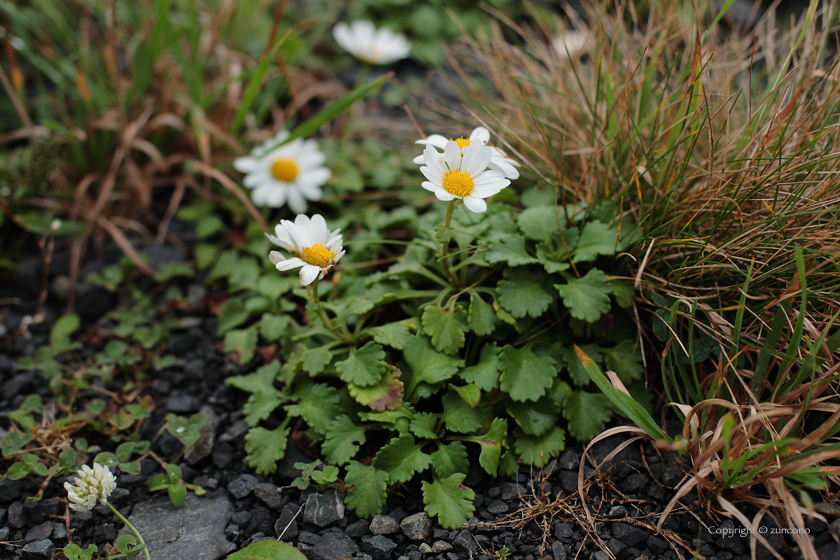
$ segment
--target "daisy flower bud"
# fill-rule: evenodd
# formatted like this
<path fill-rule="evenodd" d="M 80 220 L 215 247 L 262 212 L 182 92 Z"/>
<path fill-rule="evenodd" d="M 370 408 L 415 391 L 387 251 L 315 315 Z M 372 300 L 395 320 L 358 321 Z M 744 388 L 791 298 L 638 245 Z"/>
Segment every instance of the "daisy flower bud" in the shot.
<path fill-rule="evenodd" d="M 64 486 L 67 491 L 70 502 L 70 507 L 76 511 L 83 512 L 90 511 L 98 502 L 104 505 L 116 486 L 116 478 L 107 467 L 95 463 L 93 469 L 84 464 L 77 474 L 79 476 L 75 479 L 76 487 L 66 481 Z"/>
<path fill-rule="evenodd" d="M 447 140 L 444 136 L 437 134 L 433 134 L 424 139 L 417 140 L 414 144 L 427 145 L 442 150 L 444 149 L 448 141 L 454 141 L 460 149 L 463 157 L 466 148 L 474 143 L 479 143 L 486 146 L 490 139 L 490 133 L 485 127 L 477 127 L 472 132 L 467 139 L 462 137 L 454 140 Z M 493 151 L 487 168 L 493 171 L 501 172 L 507 179 L 516 180 L 519 176 L 519 172 L 516 168 L 520 166 L 519 163 L 507 157 L 503 151 L 493 146 L 488 147 Z M 424 155 L 420 155 L 412 161 L 416 164 L 423 165 L 425 162 Z"/>
<path fill-rule="evenodd" d="M 342 246 L 342 236 L 339 229 L 330 232 L 323 217 L 317 214 L 311 218 L 300 213 L 293 222 L 283 219 L 275 228 L 275 236 L 266 234 L 270 241 L 294 255 L 288 259 L 277 251 L 270 251 L 269 258 L 279 272 L 300 268 L 300 285 L 304 287 L 321 278 L 334 266 L 345 253 Z"/>
<path fill-rule="evenodd" d="M 336 25 L 333 31 L 333 35 L 337 43 L 345 50 L 363 62 L 372 65 L 381 65 L 388 64 L 407 57 L 411 47 L 405 36 L 385 28 L 376 29 L 372 22 L 365 20 L 358 20 L 349 25 L 343 22 Z"/>

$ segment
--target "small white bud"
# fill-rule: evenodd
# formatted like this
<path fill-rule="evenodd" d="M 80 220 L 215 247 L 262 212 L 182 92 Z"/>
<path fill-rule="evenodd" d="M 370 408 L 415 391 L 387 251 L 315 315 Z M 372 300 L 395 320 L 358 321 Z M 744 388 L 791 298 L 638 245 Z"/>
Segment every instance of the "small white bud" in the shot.
<path fill-rule="evenodd" d="M 98 502 L 104 505 L 113 491 L 116 487 L 116 478 L 107 467 L 95 463 L 93 469 L 84 464 L 78 472 L 78 476 L 75 480 L 76 487 L 66 481 L 64 486 L 68 493 L 68 497 L 71 503 L 70 507 L 76 511 L 83 512 L 90 511 Z"/>

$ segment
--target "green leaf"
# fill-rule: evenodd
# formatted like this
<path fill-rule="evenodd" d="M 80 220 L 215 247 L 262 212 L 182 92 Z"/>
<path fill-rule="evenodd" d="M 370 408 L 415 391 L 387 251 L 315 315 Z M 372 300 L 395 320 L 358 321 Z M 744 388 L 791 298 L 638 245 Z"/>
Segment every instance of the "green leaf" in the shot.
<path fill-rule="evenodd" d="M 513 234 L 505 237 L 488 245 L 484 257 L 488 263 L 493 264 L 503 262 L 510 266 L 519 266 L 537 263 L 537 259 L 529 255 L 525 247 L 526 241 L 525 236 Z"/>
<path fill-rule="evenodd" d="M 345 497 L 345 504 L 360 517 L 367 518 L 380 514 L 387 497 L 387 485 L 389 477 L 388 473 L 371 466 L 366 466 L 356 461 L 351 461 L 347 467 L 347 473 L 344 480 L 345 486 L 349 488 Z"/>
<path fill-rule="evenodd" d="M 120 553 L 126 554 L 130 548 L 137 544 L 137 540 L 133 535 L 129 534 L 122 535 L 116 540 L 115 545 L 117 549 Z"/>
<path fill-rule="evenodd" d="M 515 439 L 514 445 L 516 452 L 520 457 L 523 463 L 537 467 L 542 467 L 553 457 L 557 457 L 563 450 L 565 446 L 565 431 L 561 428 L 556 426 L 540 436 L 529 436 L 519 437 Z"/>
<path fill-rule="evenodd" d="M 128 474 L 136 475 L 140 474 L 141 470 L 141 465 L 139 461 L 133 461 L 131 462 L 123 462 L 119 464 L 119 469 L 124 472 Z"/>
<path fill-rule="evenodd" d="M 460 529 L 463 524 L 470 519 L 475 509 L 473 503 L 475 496 L 474 490 L 461 486 L 466 474 L 456 473 L 446 478 L 433 477 L 432 483 L 422 481 L 422 488 L 423 496 L 426 512 L 431 516 L 437 516 L 439 525 L 443 528 L 450 529 Z"/>
<path fill-rule="evenodd" d="M 481 446 L 481 450 L 479 458 L 479 463 L 490 476 L 496 477 L 498 473 L 498 469 L 501 453 L 502 445 L 507 436 L 507 420 L 500 418 L 495 418 L 491 424 L 491 427 L 485 435 L 478 437 L 469 438 L 465 440 L 477 443 Z"/>
<path fill-rule="evenodd" d="M 253 358 L 258 339 L 256 329 L 251 328 L 247 329 L 230 331 L 225 335 L 223 349 L 225 353 L 236 352 L 239 356 L 239 361 L 241 365 L 248 364 Z"/>
<path fill-rule="evenodd" d="M 562 216 L 558 218 L 557 211 L 553 205 L 549 206 L 537 206 L 523 210 L 520 214 L 518 220 L 518 225 L 520 229 L 528 238 L 537 241 L 549 241 L 554 233 L 558 232 L 560 223 L 565 223 L 565 217 Z"/>
<path fill-rule="evenodd" d="M 479 429 L 483 426 L 482 416 L 479 410 L 472 407 L 454 391 L 450 390 L 444 396 L 442 400 L 444 412 L 442 417 L 448 430 L 463 433 L 469 433 Z"/>
<path fill-rule="evenodd" d="M 616 246 L 618 239 L 618 229 L 612 229 L 606 224 L 598 220 L 593 220 L 585 225 L 581 233 L 576 247 L 574 253 L 575 262 L 586 262 L 595 260 L 600 255 L 614 255 L 616 251 Z"/>
<path fill-rule="evenodd" d="M 255 469 L 260 475 L 272 474 L 276 473 L 277 463 L 284 457 L 290 429 L 282 425 L 272 431 L 259 427 L 251 428 L 245 438 L 246 460 L 249 466 Z"/>
<path fill-rule="evenodd" d="M 463 369 L 458 376 L 468 382 L 476 385 L 485 392 L 490 392 L 499 387 L 499 378 L 500 374 L 499 363 L 499 349 L 495 341 L 483 345 L 479 359 L 477 364 Z"/>
<path fill-rule="evenodd" d="M 244 406 L 243 411 L 245 415 L 245 420 L 249 427 L 256 426 L 259 422 L 268 418 L 284 401 L 280 397 L 279 391 L 271 390 L 252 394 Z"/>
<path fill-rule="evenodd" d="M 431 454 L 432 464 L 437 477 L 446 478 L 456 473 L 468 473 L 470 464 L 468 458 L 466 447 L 459 441 L 454 441 L 446 445 L 438 441 L 438 450 Z"/>
<path fill-rule="evenodd" d="M 406 345 L 404 351 L 404 359 L 414 373 L 406 395 L 410 396 L 417 385 L 421 382 L 431 384 L 439 383 L 450 379 L 463 365 L 463 360 L 437 352 L 433 349 L 428 338 L 418 333 Z"/>
<path fill-rule="evenodd" d="M 434 439 L 438 439 L 440 435 L 436 428 L 439 419 L 438 415 L 430 412 L 419 412 L 414 415 L 410 422 L 410 429 L 413 434 L 419 438 Z"/>
<path fill-rule="evenodd" d="M 80 316 L 74 313 L 70 313 L 62 316 L 55 323 L 50 334 L 50 341 L 51 345 L 59 345 L 67 341 L 72 334 L 77 330 L 80 324 Z"/>
<path fill-rule="evenodd" d="M 613 348 L 600 348 L 606 359 L 606 363 L 607 369 L 614 371 L 619 377 L 624 384 L 629 384 L 633 381 L 642 379 L 644 372 L 644 368 L 640 352 L 636 349 L 635 344 L 632 340 L 625 339 Z"/>
<path fill-rule="evenodd" d="M 542 275 L 532 273 L 525 267 L 509 268 L 504 271 L 504 279 L 499 282 L 496 289 L 499 303 L 516 318 L 521 318 L 527 315 L 536 318 L 543 314 L 549 307 L 552 301 L 552 296 L 541 287 Z"/>
<path fill-rule="evenodd" d="M 569 280 L 565 285 L 555 284 L 555 287 L 559 292 L 564 304 L 569 310 L 573 317 L 591 323 L 596 322 L 603 313 L 609 312 L 610 308 L 609 296 L 613 289 L 606 281 L 606 275 L 598 269 L 592 269 L 582 278 Z"/>
<path fill-rule="evenodd" d="M 612 293 L 616 300 L 619 306 L 626 309 L 632 306 L 635 293 L 633 286 L 622 280 L 614 280 L 610 282 Z"/>
<path fill-rule="evenodd" d="M 377 343 L 394 348 L 402 351 L 412 336 L 408 327 L 400 322 L 396 322 L 369 329 L 368 332 Z"/>
<path fill-rule="evenodd" d="M 381 345 L 371 341 L 359 349 L 351 349 L 349 357 L 342 361 L 336 363 L 336 369 L 339 373 L 342 380 L 362 387 L 374 385 L 380 382 L 386 369 L 385 359 L 386 355 Z"/>
<path fill-rule="evenodd" d="M 295 547 L 287 543 L 278 540 L 270 539 L 265 539 L 250 544 L 244 548 L 228 556 L 226 560 L 306 560 L 306 557 Z"/>
<path fill-rule="evenodd" d="M 414 438 L 411 434 L 405 433 L 381 448 L 374 457 L 373 466 L 388 473 L 389 483 L 393 484 L 410 481 L 416 472 L 423 472 L 432 464 L 431 456 L 421 451 L 425 443 L 415 444 Z"/>
<path fill-rule="evenodd" d="M 218 336 L 222 336 L 226 333 L 244 323 L 249 318 L 250 314 L 245 308 L 245 304 L 241 298 L 237 297 L 232 297 L 226 301 L 219 313 L 217 320 L 217 332 Z"/>
<path fill-rule="evenodd" d="M 302 417 L 310 427 L 320 434 L 324 434 L 331 423 L 342 412 L 339 403 L 339 396 L 336 389 L 323 383 L 310 385 L 301 383 L 294 393 L 300 400 L 295 404 L 286 406 L 287 415 L 294 417 Z"/>
<path fill-rule="evenodd" d="M 600 393 L 591 393 L 583 391 L 574 391 L 566 399 L 563 409 L 563 416 L 569 421 L 569 429 L 573 437 L 580 441 L 589 441 L 593 439 L 605 429 L 605 425 L 610 419 L 612 415 L 612 407 L 608 398 Z"/>
<path fill-rule="evenodd" d="M 16 462 L 10 466 L 6 473 L 7 478 L 11 480 L 18 480 L 23 478 L 30 473 L 30 465 L 24 462 Z"/>
<path fill-rule="evenodd" d="M 321 347 L 308 349 L 301 355 L 300 360 L 303 369 L 308 372 L 311 376 L 315 376 L 322 372 L 331 361 L 333 356 L 330 348 L 323 346 Z"/>
<path fill-rule="evenodd" d="M 402 397 L 404 392 L 403 383 L 400 379 L 402 371 L 393 366 L 387 365 L 379 383 L 368 387 L 360 387 L 352 383 L 348 383 L 347 387 L 350 394 L 357 402 L 365 406 L 369 406 L 372 410 L 381 412 L 387 410 L 395 410 L 401 407 L 403 403 Z"/>
<path fill-rule="evenodd" d="M 557 372 L 557 361 L 547 356 L 536 356 L 528 346 L 519 350 L 507 344 L 501 351 L 499 365 L 501 371 L 500 382 L 500 389 L 509 394 L 513 401 L 536 401 L 545 394 L 546 388 L 550 387 Z"/>
<path fill-rule="evenodd" d="M 481 296 L 477 292 L 471 291 L 470 296 L 469 318 L 468 322 L 471 330 L 479 336 L 485 336 L 490 334 L 495 330 L 498 320 L 494 311 L 491 305 L 483 300 Z"/>
<path fill-rule="evenodd" d="M 291 322 L 290 318 L 285 315 L 277 315 L 270 313 L 265 313 L 258 324 L 261 336 L 268 341 L 276 341 L 281 338 L 290 326 Z"/>
<path fill-rule="evenodd" d="M 176 508 L 180 507 L 186 499 L 187 491 L 186 486 L 182 484 L 172 484 L 167 487 L 169 496 L 172 503 Z"/>
<path fill-rule="evenodd" d="M 450 384 L 450 387 L 455 390 L 460 397 L 472 408 L 474 408 L 479 404 L 481 396 L 481 392 L 478 386 L 474 384 L 470 384 L 463 386 L 455 386 Z"/>
<path fill-rule="evenodd" d="M 340 415 L 327 427 L 325 440 L 320 447 L 328 463 L 340 466 L 346 464 L 358 451 L 359 447 L 366 442 L 365 426 L 355 424 L 348 415 Z"/>
<path fill-rule="evenodd" d="M 509 405 L 506 410 L 507 412 L 527 435 L 538 436 L 543 434 L 550 428 L 555 425 L 558 419 L 559 408 L 549 397 L 543 397 L 535 403 L 526 403 L 514 402 Z"/>
<path fill-rule="evenodd" d="M 273 383 L 277 378 L 280 371 L 280 362 L 274 361 L 260 367 L 253 373 L 247 375 L 230 377 L 225 380 L 225 385 L 234 387 L 243 391 L 251 393 L 262 392 L 268 390 L 274 391 Z"/>
<path fill-rule="evenodd" d="M 117 447 L 115 453 L 118 458 L 120 462 L 127 462 L 129 459 L 137 444 L 134 442 L 125 442 Z"/>
<path fill-rule="evenodd" d="M 454 310 L 445 310 L 435 306 L 428 306 L 423 310 L 422 321 L 424 332 L 431 337 L 432 344 L 436 350 L 449 355 L 454 355 L 465 345 L 465 333 L 469 331 L 469 327 L 467 323 L 467 313 L 461 308 Z"/>
<path fill-rule="evenodd" d="M 94 553 L 98 552 L 97 545 L 91 544 L 85 549 L 83 549 L 79 546 L 75 544 L 68 544 L 62 549 L 62 553 L 66 556 L 68 560 L 92 560 Z"/>

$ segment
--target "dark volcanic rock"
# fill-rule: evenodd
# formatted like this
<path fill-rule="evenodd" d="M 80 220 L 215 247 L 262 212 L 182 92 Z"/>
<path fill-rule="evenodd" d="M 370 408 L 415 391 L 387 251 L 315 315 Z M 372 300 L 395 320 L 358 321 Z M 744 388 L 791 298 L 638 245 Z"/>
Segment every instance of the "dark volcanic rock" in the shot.
<path fill-rule="evenodd" d="M 316 542 L 313 547 L 303 551 L 310 560 L 342 560 L 348 557 L 352 557 L 360 551 L 355 542 L 346 535 L 340 529 L 328 529 Z"/>
<path fill-rule="evenodd" d="M 370 533 L 374 535 L 389 535 L 397 533 L 399 530 L 399 524 L 392 518 L 385 515 L 377 515 L 371 520 L 369 528 Z"/>
<path fill-rule="evenodd" d="M 51 560 L 55 552 L 55 545 L 48 539 L 42 540 L 30 543 L 23 547 L 22 551 L 24 560 Z"/>
<path fill-rule="evenodd" d="M 345 510 L 344 501 L 344 493 L 336 490 L 329 490 L 322 494 L 316 493 L 310 494 L 306 501 L 304 513 L 304 522 L 314 524 L 320 527 L 326 527 L 340 520 L 344 517 Z"/>
<path fill-rule="evenodd" d="M 396 543 L 392 540 L 382 535 L 376 535 L 363 543 L 362 546 L 363 551 L 371 556 L 375 560 L 388 560 L 392 551 L 397 547 Z"/>
<path fill-rule="evenodd" d="M 414 541 L 424 541 L 428 536 L 431 530 L 431 521 L 425 512 L 421 512 L 404 518 L 400 524 L 402 531 L 407 538 Z"/>
<path fill-rule="evenodd" d="M 253 494 L 272 510 L 279 510 L 283 505 L 283 499 L 277 488 L 274 484 L 266 482 L 257 484 L 253 490 Z"/>
<path fill-rule="evenodd" d="M 151 557 L 157 560 L 180 560 L 188 558 L 192 560 L 220 560 L 236 548 L 234 544 L 227 541 L 224 531 L 231 517 L 233 506 L 224 494 L 213 498 L 198 498 L 190 492 L 181 508 L 174 508 L 167 495 L 152 500 L 138 503 L 134 508 L 129 520 L 143 536 L 148 545 Z M 120 534 L 129 533 L 128 529 L 124 528 Z M 143 555 L 134 555 L 137 560 Z"/>
<path fill-rule="evenodd" d="M 292 504 L 287 504 L 283 508 L 279 517 L 275 524 L 275 532 L 278 538 L 285 541 L 290 541 L 295 539 L 298 535 L 299 531 L 296 518 L 299 512 L 299 506 Z"/>
<path fill-rule="evenodd" d="M 650 534 L 650 532 L 635 526 L 620 522 L 612 523 L 611 529 L 614 537 L 629 547 L 633 547 L 645 541 Z"/>
<path fill-rule="evenodd" d="M 242 474 L 228 484 L 228 489 L 233 496 L 237 499 L 241 499 L 245 497 L 253 491 L 258 481 L 253 475 L 247 474 Z"/>

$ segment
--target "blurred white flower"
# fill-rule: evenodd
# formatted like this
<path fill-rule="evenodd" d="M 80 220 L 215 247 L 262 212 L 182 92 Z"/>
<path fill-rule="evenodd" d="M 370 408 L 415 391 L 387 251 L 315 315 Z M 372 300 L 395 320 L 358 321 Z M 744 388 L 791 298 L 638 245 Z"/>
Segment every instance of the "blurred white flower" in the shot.
<path fill-rule="evenodd" d="M 78 476 L 75 480 L 76 486 L 71 485 L 70 482 L 65 482 L 64 486 L 68 493 L 71 508 L 79 512 L 89 511 L 98 503 L 105 504 L 116 486 L 116 478 L 110 471 L 108 467 L 95 463 L 93 468 L 83 465 L 81 470 L 77 471 Z"/>
<path fill-rule="evenodd" d="M 422 183 L 423 188 L 433 192 L 439 200 L 450 201 L 456 198 L 463 200 L 465 206 L 474 213 L 483 213 L 488 208 L 484 199 L 494 195 L 511 183 L 501 172 L 486 169 L 493 156 L 492 149 L 479 142 L 471 142 L 462 152 L 460 146 L 454 140 L 445 143 L 443 155 L 437 152 L 433 146 L 427 145 L 423 155 L 425 166 L 419 169 L 429 181 Z"/>
<path fill-rule="evenodd" d="M 372 22 L 365 20 L 358 20 L 349 25 L 342 22 L 337 24 L 333 30 L 333 35 L 337 43 L 345 50 L 363 62 L 372 65 L 380 65 L 389 64 L 408 56 L 411 46 L 404 35 L 392 31 L 384 27 L 377 30 Z"/>
<path fill-rule="evenodd" d="M 307 286 L 317 279 L 322 278 L 339 260 L 345 253 L 342 246 L 342 236 L 339 229 L 330 232 L 323 217 L 317 214 L 311 218 L 300 213 L 293 222 L 283 219 L 275 228 L 276 236 L 266 235 L 271 241 L 295 256 L 287 259 L 278 251 L 270 251 L 269 258 L 279 272 L 300 268 L 300 286 Z"/>
<path fill-rule="evenodd" d="M 589 38 L 589 34 L 585 32 L 574 30 L 562 31 L 555 35 L 552 41 L 552 46 L 557 56 L 562 59 L 574 58 L 583 51 Z"/>
<path fill-rule="evenodd" d="M 233 163 L 235 169 L 246 174 L 244 185 L 252 190 L 252 199 L 255 205 L 278 208 L 286 204 L 296 213 L 306 212 L 307 200 L 316 201 L 322 197 L 321 187 L 331 176 L 331 171 L 323 165 L 326 159 L 315 140 L 298 139 L 266 153 L 271 146 L 286 139 L 290 133 L 286 130 L 281 130 L 272 138 L 253 150 L 250 156 L 237 158 Z"/>
<path fill-rule="evenodd" d="M 414 143 L 418 144 L 435 146 L 433 147 L 443 150 L 448 141 L 454 141 L 461 150 L 463 156 L 465 148 L 474 143 L 479 143 L 486 146 L 490 139 L 490 133 L 485 127 L 478 127 L 473 130 L 468 139 L 462 137 L 454 140 L 451 139 L 447 140 L 444 136 L 437 134 L 433 134 L 424 139 L 419 140 Z M 519 163 L 507 157 L 505 153 L 501 150 L 492 146 L 488 146 L 492 151 L 492 156 L 488 165 L 489 169 L 500 172 L 508 179 L 517 179 L 519 176 L 519 171 L 515 168 L 520 166 Z M 424 154 L 415 158 L 413 162 L 421 165 L 425 163 Z"/>

